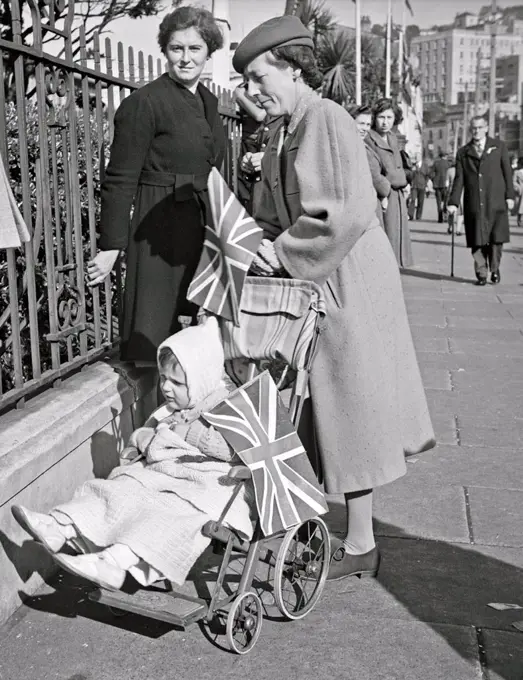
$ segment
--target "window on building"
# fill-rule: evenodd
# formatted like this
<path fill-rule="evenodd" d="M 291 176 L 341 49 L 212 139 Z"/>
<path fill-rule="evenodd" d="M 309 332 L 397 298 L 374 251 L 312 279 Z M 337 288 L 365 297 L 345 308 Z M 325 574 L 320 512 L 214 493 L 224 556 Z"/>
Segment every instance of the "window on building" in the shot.
<path fill-rule="evenodd" d="M 443 139 L 443 130 L 441 129 L 439 129 L 438 135 L 438 139 L 441 140 Z"/>
<path fill-rule="evenodd" d="M 458 58 L 463 59 L 464 57 L 464 53 L 462 50 L 460 53 L 460 57 Z"/>
<path fill-rule="evenodd" d="M 464 38 L 461 38 L 460 41 L 460 45 L 464 45 Z"/>

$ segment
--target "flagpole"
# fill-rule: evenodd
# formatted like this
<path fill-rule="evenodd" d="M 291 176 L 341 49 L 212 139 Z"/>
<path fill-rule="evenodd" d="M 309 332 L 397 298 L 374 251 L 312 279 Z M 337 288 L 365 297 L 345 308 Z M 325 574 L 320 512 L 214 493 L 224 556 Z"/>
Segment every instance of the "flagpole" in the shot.
<path fill-rule="evenodd" d="M 388 0 L 387 15 L 386 47 L 386 72 L 385 95 L 386 98 L 389 98 L 391 93 L 391 37 L 392 31 L 392 0 Z"/>
<path fill-rule="evenodd" d="M 355 0 L 355 44 L 356 76 L 356 92 L 355 90 L 356 104 L 359 105 L 362 103 L 362 75 L 361 52 L 361 0 Z"/>
<path fill-rule="evenodd" d="M 401 105 L 403 98 L 404 74 L 404 59 L 406 23 L 406 5 L 404 0 L 401 0 L 402 6 L 402 16 L 398 50 L 398 75 L 399 77 L 398 81 L 399 85 L 398 94 L 398 101 Z"/>

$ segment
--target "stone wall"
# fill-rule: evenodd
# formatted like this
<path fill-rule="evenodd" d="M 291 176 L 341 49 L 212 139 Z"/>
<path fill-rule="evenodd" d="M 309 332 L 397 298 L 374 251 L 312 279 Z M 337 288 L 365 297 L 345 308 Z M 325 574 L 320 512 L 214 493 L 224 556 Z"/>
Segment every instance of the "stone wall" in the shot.
<path fill-rule="evenodd" d="M 134 428 L 140 426 L 154 408 L 156 396 L 156 379 L 154 370 L 134 368 L 118 362 L 98 362 L 29 401 L 23 409 L 12 411 L 0 418 L 0 625 L 24 602 L 24 596 L 33 594 L 54 570 L 53 562 L 46 552 L 28 536 L 12 517 L 11 505 L 20 504 L 37 511 L 46 511 L 53 506 L 70 498 L 76 487 L 83 482 L 94 477 L 105 477 L 118 462 L 118 454 Z"/>

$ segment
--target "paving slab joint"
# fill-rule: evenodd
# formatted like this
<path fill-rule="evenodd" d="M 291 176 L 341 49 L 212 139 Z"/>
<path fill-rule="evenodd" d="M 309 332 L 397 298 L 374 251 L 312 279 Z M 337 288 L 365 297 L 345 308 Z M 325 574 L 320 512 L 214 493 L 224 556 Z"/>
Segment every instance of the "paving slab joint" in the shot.
<path fill-rule="evenodd" d="M 461 446 L 461 429 L 459 419 L 460 418 L 456 415 L 453 416 L 454 422 L 455 433 L 456 441 L 458 446 Z M 452 386 L 452 381 L 451 384 Z"/>
<path fill-rule="evenodd" d="M 478 627 L 473 626 L 475 630 L 476 636 L 477 647 L 479 664 L 480 664 L 481 680 L 489 680 L 488 664 L 487 659 L 484 636 L 483 635 L 483 629 Z"/>
<path fill-rule="evenodd" d="M 475 540 L 473 527 L 471 510 L 470 505 L 470 497 L 468 487 L 463 487 L 465 502 L 466 517 L 470 544 L 475 545 Z"/>

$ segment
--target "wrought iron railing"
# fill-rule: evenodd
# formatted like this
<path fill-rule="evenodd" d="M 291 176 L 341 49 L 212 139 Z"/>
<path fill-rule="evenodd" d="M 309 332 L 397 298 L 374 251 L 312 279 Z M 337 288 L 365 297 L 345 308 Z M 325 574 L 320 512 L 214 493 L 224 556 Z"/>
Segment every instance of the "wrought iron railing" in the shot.
<path fill-rule="evenodd" d="M 29 0 L 30 18 L 25 16 L 23 34 L 19 0 L 11 0 L 12 35 L 0 38 L 0 106 L 4 113 L 0 118 L 0 150 L 14 194 L 32 237 L 22 248 L 0 250 L 0 410 L 24 403 L 26 397 L 112 350 L 118 342 L 118 324 L 122 275 L 121 267 L 100 287 L 90 288 L 85 285 L 85 264 L 96 252 L 96 233 L 99 210 L 99 191 L 112 137 L 115 108 L 130 92 L 161 74 L 162 62 L 118 43 L 115 55 L 110 40 L 101 41 L 97 34 L 88 44 L 82 28 L 73 43 L 74 1 L 67 6 L 64 0 L 48 0 L 46 16 L 42 16 L 42 2 Z M 224 170 L 231 185 L 236 186 L 236 162 L 239 152 L 239 124 L 229 92 L 212 87 L 220 100 L 220 110 L 229 140 Z M 29 23 L 33 41 L 26 43 Z"/>

